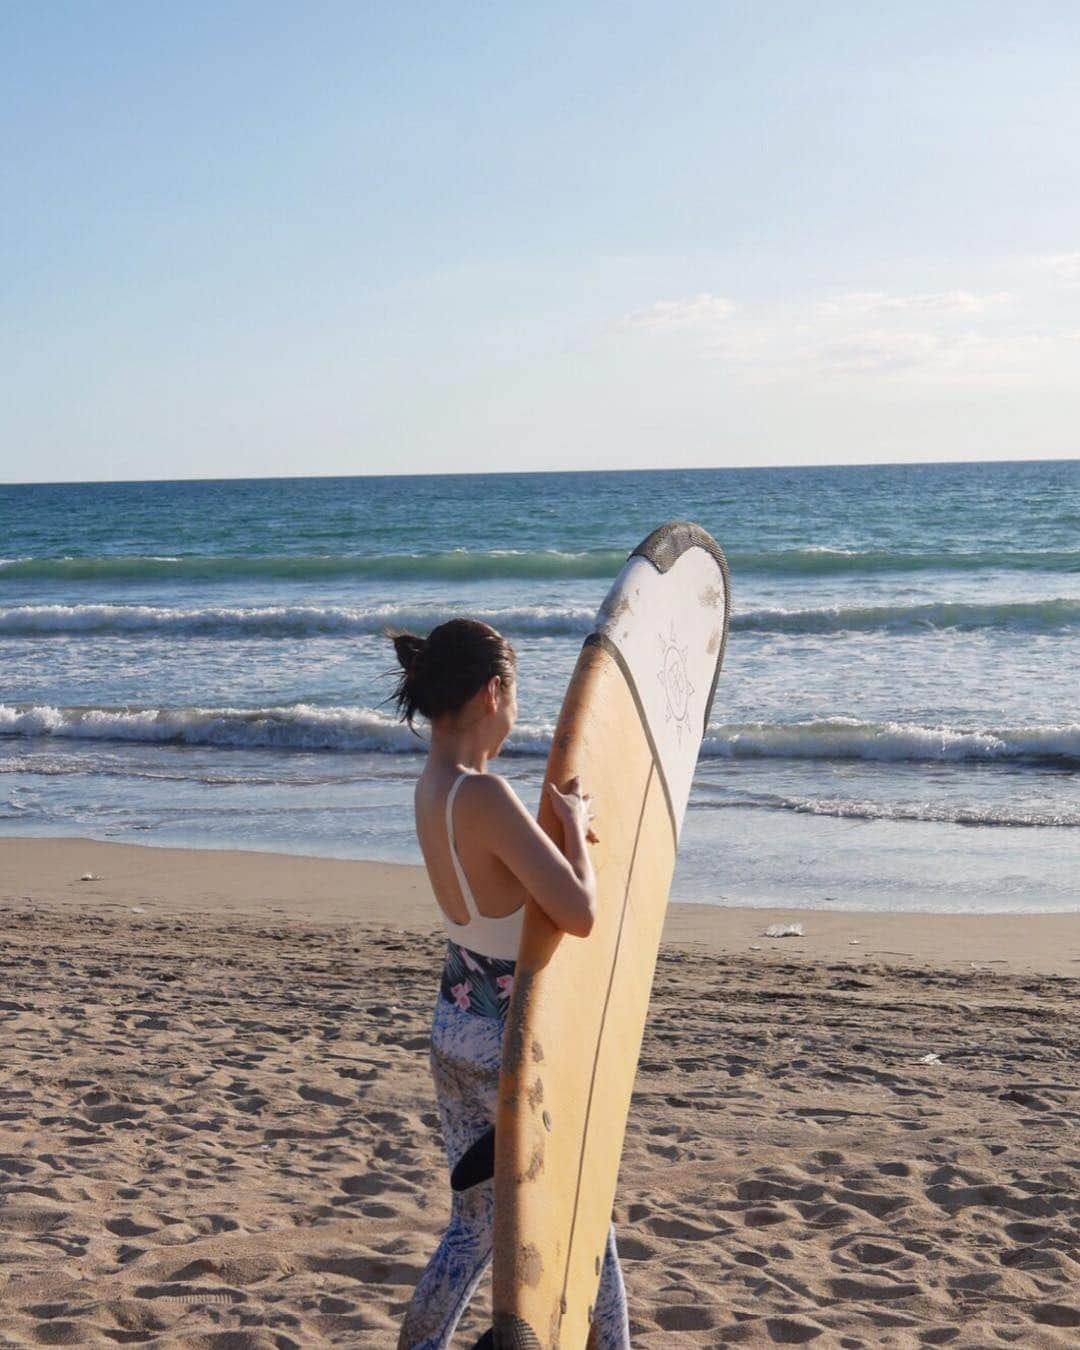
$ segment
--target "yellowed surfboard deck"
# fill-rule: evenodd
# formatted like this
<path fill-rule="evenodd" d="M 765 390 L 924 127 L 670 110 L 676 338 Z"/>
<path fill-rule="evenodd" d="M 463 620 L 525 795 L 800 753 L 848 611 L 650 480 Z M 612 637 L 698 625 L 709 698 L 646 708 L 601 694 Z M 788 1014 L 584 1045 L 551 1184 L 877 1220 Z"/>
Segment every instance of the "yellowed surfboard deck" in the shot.
<path fill-rule="evenodd" d="M 614 1198 L 625 1128 L 683 816 L 726 642 L 730 604 L 727 566 L 715 541 L 698 526 L 676 521 L 656 531 L 631 555 L 606 599 L 578 660 L 556 729 L 545 780 L 560 783 L 577 773 L 595 800 L 597 844 L 591 846 L 598 887 L 598 918 L 587 940 L 559 933 L 536 904 L 528 903 L 504 1045 L 496 1131 L 493 1301 L 495 1346 L 504 1350 L 583 1350 L 587 1341 Z M 539 822 L 556 839 L 560 830 L 544 792 Z"/>

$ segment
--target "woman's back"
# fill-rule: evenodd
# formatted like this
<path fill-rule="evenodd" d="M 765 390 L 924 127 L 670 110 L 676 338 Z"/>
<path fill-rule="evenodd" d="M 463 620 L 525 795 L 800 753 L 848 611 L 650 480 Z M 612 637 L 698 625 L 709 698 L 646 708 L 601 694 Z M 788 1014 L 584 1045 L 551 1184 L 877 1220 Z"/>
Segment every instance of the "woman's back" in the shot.
<path fill-rule="evenodd" d="M 484 842 L 483 784 L 469 782 L 486 776 L 465 769 L 446 787 L 445 774 L 422 775 L 416 789 L 416 816 L 417 832 L 430 880 L 450 940 L 471 951 L 499 959 L 516 959 L 524 913 L 525 891 L 517 878 Z"/>

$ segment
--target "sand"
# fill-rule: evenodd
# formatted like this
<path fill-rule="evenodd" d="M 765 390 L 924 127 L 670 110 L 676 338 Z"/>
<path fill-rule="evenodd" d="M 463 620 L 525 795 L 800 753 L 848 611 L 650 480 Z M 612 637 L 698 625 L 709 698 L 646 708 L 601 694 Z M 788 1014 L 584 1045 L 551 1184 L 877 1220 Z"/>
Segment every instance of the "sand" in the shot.
<path fill-rule="evenodd" d="M 233 852 L 149 849 L 79 840 L 3 840 L 0 854 L 0 1346 L 393 1347 L 400 1314 L 446 1217 L 447 1191 L 425 1053 L 441 950 L 425 876 L 416 868 Z M 1080 916 L 954 917 L 671 907 L 624 1153 L 616 1211 L 636 1347 L 809 1344 L 819 1347 L 1074 1347 L 1080 1340 L 1080 1099 L 1077 1022 Z M 454 1345 L 469 1346 L 486 1322 L 486 1294 L 465 1317 Z M 765 938 L 768 923 L 802 922 L 805 937 Z"/>

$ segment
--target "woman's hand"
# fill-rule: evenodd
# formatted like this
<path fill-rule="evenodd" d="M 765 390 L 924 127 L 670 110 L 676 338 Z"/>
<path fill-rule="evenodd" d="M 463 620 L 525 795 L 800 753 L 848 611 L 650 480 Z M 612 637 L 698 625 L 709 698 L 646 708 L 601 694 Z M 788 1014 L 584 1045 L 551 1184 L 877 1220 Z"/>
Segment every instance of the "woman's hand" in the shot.
<path fill-rule="evenodd" d="M 558 842 L 541 828 L 509 784 L 497 774 L 488 773 L 475 775 L 465 805 L 474 811 L 472 827 L 490 841 L 492 852 L 508 868 L 557 928 L 578 937 L 588 937 L 597 915 L 596 881 L 586 838 L 596 839 L 590 828 L 589 799 L 581 794 L 577 778 L 563 785 L 562 792 L 553 786 L 547 797 L 562 827 L 563 839 Z"/>
<path fill-rule="evenodd" d="M 554 808 L 564 828 L 580 828 L 586 840 L 591 843 L 600 842 L 592 826 L 593 819 L 591 795 L 581 791 L 580 777 L 574 775 L 561 791 L 553 782 L 547 785 Z"/>

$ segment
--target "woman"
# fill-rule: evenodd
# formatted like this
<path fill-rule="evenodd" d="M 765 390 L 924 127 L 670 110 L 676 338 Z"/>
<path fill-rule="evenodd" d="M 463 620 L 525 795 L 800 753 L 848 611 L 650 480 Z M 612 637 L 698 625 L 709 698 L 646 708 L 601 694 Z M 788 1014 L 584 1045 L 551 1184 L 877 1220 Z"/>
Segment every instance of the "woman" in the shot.
<path fill-rule="evenodd" d="M 564 853 L 540 829 L 507 782 L 487 769 L 512 729 L 516 715 L 516 655 L 507 641 L 487 624 L 457 618 L 434 629 L 426 640 L 408 633 L 392 636 L 401 671 L 394 695 L 401 716 L 411 727 L 417 713 L 431 721 L 431 748 L 415 789 L 416 832 L 449 938 L 432 1031 L 431 1066 L 451 1178 L 451 1220 L 417 1287 L 402 1326 L 398 1350 L 441 1350 L 449 1345 L 457 1323 L 492 1256 L 493 1184 L 489 1159 L 505 1016 L 509 1002 L 526 895 L 531 896 L 560 929 L 586 939 L 595 915 L 595 882 L 586 842 L 592 839 L 587 802 L 575 778 L 562 791 L 550 784 L 551 800 L 563 829 Z M 624 1350 L 630 1342 L 624 1289 L 612 1229 L 603 1263 L 590 1343 L 597 1350 Z"/>

